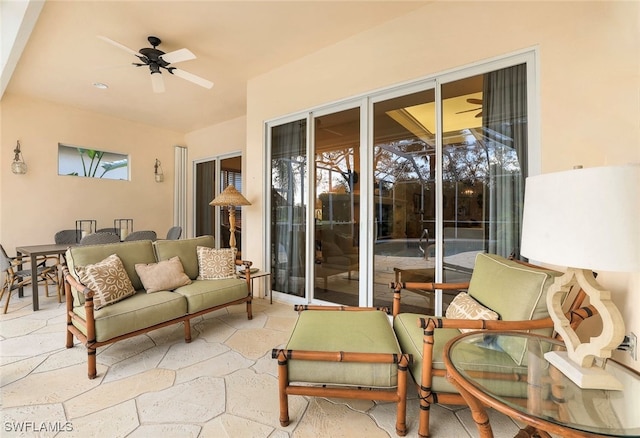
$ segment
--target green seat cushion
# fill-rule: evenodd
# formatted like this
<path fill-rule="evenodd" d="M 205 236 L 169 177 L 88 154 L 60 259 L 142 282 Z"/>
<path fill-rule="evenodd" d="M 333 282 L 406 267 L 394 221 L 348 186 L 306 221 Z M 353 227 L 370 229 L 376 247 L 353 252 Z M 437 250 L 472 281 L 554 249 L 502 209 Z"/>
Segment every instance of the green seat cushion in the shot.
<path fill-rule="evenodd" d="M 152 326 L 160 323 L 184 316 L 187 312 L 187 305 L 183 296 L 172 292 L 161 291 L 148 294 L 143 290 L 139 290 L 132 296 L 118 302 L 94 311 L 96 338 L 97 342 L 104 342 L 119 336 Z M 86 320 L 86 314 L 84 306 L 76 306 L 73 311 L 84 320 Z M 81 325 L 74 323 L 86 336 L 86 331 Z"/>
<path fill-rule="evenodd" d="M 242 279 L 228 278 L 230 279 L 200 280 L 194 280 L 191 284 L 179 287 L 173 292 L 185 298 L 187 303 L 187 310 L 189 314 L 193 314 L 197 312 L 247 297 L 249 293 L 246 280 Z"/>
<path fill-rule="evenodd" d="M 298 350 L 332 352 L 382 353 L 401 354 L 400 348 L 386 314 L 380 311 L 319 311 L 309 310 L 301 312 L 286 347 L 287 350 Z M 334 385 L 360 386 L 378 388 L 391 388 L 397 386 L 397 363 L 373 363 L 333 362 L 291 359 L 287 361 L 289 381 Z"/>
<path fill-rule="evenodd" d="M 465 344 L 458 347 L 459 357 L 463 358 L 460 363 L 471 369 L 511 374 L 518 373 L 526 375 L 527 369 L 515 363 L 509 354 L 501 351 L 476 345 Z M 417 384 L 422 386 L 423 342 L 423 329 L 417 326 L 418 318 L 425 318 L 429 316 L 412 313 L 402 313 L 395 317 L 393 327 L 403 352 L 413 355 L 414 361 L 410 368 L 411 373 Z M 447 342 L 460 334 L 459 329 L 445 328 L 439 328 L 434 330 L 434 341 L 432 367 L 436 369 L 444 370 L 444 348 Z M 499 386 L 497 393 L 504 396 L 515 397 L 527 397 L 527 383 L 510 381 L 506 379 Z M 431 387 L 433 391 L 443 393 L 458 393 L 457 389 L 443 377 L 432 377 Z M 496 382 L 492 381 L 491 387 L 496 387 Z M 485 380 L 479 379 L 478 382 L 482 384 Z"/>
<path fill-rule="evenodd" d="M 560 273 L 555 271 L 526 266 L 493 254 L 480 253 L 477 257 L 468 290 L 469 295 L 481 304 L 499 314 L 501 320 L 510 321 L 525 321 L 545 318 L 549 316 L 546 301 L 547 290 Z M 500 345 L 517 363 L 522 364 L 525 359 L 524 352 L 524 343 L 509 340 Z M 532 331 L 548 337 L 552 334 L 552 328 Z"/>
<path fill-rule="evenodd" d="M 404 353 L 412 354 L 414 359 L 410 369 L 412 375 L 417 384 L 422 385 L 421 381 L 423 358 L 423 329 L 417 326 L 417 322 L 419 318 L 425 318 L 428 316 L 412 313 L 401 313 L 394 318 L 393 328 L 401 348 Z M 446 329 L 438 329 L 434 331 L 433 368 L 438 369 L 445 369 L 443 358 L 443 350 L 446 343 L 454 337 L 460 335 L 459 329 Z M 456 393 L 458 392 L 451 383 L 444 378 L 440 377 L 434 377 L 432 383 L 432 387 L 435 391 L 440 392 Z"/>
<path fill-rule="evenodd" d="M 199 268 L 197 254 L 197 246 L 214 248 L 214 240 L 213 236 L 200 236 L 195 238 L 178 240 L 158 240 L 153 243 L 158 261 L 168 260 L 175 256 L 179 257 L 187 276 L 192 280 L 197 279 Z"/>
<path fill-rule="evenodd" d="M 134 241 L 110 244 L 79 246 L 72 247 L 67 250 L 66 259 L 70 273 L 79 281 L 75 268 L 77 266 L 85 266 L 97 263 L 103 260 L 112 254 L 116 254 L 120 259 L 135 290 L 142 289 L 143 285 L 135 269 L 135 264 L 140 263 L 148 264 L 156 262 L 152 242 L 147 240 L 141 240 L 139 241 Z M 74 306 L 84 305 L 84 295 L 73 289 L 72 293 L 74 297 Z"/>

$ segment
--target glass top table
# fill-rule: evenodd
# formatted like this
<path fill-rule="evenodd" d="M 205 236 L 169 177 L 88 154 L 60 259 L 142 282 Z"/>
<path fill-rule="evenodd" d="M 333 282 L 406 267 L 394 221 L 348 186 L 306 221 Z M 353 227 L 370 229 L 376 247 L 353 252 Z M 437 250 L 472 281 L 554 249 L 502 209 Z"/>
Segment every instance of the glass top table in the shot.
<path fill-rule="evenodd" d="M 447 370 L 447 377 L 459 390 L 472 409 L 472 415 L 482 437 L 493 436 L 483 405 L 491 407 L 529 426 L 523 431 L 533 434 L 537 429 L 565 437 L 602 436 L 640 436 L 640 377 L 638 373 L 612 360 L 607 361 L 605 369 L 616 376 L 623 384 L 624 389 L 620 391 L 612 390 L 581 389 L 549 363 L 543 356 L 546 351 L 565 349 L 561 342 L 531 334 L 516 332 L 475 332 L 463 334 L 451 340 L 445 347 L 445 363 Z M 510 344 L 508 355 L 502 348 Z"/>

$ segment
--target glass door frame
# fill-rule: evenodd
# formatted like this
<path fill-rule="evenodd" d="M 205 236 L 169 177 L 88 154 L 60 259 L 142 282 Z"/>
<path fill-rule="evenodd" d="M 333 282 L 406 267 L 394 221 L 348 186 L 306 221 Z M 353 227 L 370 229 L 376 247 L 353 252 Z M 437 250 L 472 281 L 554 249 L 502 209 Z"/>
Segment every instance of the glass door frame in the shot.
<path fill-rule="evenodd" d="M 214 195 L 212 200 L 222 191 L 220 187 L 221 167 L 222 160 L 239 157 L 242 162 L 242 152 L 236 151 L 194 160 L 192 163 L 192 175 L 193 193 L 192 197 L 193 203 L 192 225 L 194 232 L 197 228 L 197 216 L 196 212 L 197 206 L 197 193 L 198 189 L 197 182 L 197 174 L 198 164 L 210 162 L 214 161 Z M 214 239 L 216 248 L 221 248 L 220 244 L 221 240 L 221 224 L 219 220 L 220 214 L 220 207 L 214 207 L 214 212 L 212 213 L 214 220 Z M 242 246 L 237 250 L 242 251 Z M 244 185 L 244 177 L 242 177 L 243 183 Z M 242 167 L 240 172 L 243 173 Z"/>
<path fill-rule="evenodd" d="M 539 52 L 537 46 L 432 75 L 428 77 L 370 92 L 354 97 L 331 103 L 265 122 L 264 155 L 266 166 L 265 186 L 263 194 L 265 218 L 270 218 L 271 160 L 271 128 L 299 120 L 307 120 L 306 152 L 308 163 L 305 200 L 308 206 L 314 206 L 315 181 L 309 177 L 313 155 L 314 118 L 359 106 L 361 115 L 360 132 L 360 227 L 359 306 L 371 306 L 373 302 L 374 242 L 374 223 L 372 179 L 373 159 L 373 105 L 378 102 L 431 88 L 435 90 L 436 122 L 436 199 L 442 200 L 442 144 L 443 140 L 442 125 L 442 85 L 451 82 L 520 64 L 526 64 L 527 80 L 528 159 L 526 175 L 539 175 L 541 167 L 540 137 Z M 306 232 L 305 253 L 307 262 L 305 268 L 305 284 L 307 292 L 303 301 L 307 303 L 314 303 L 314 267 L 308 260 L 314 260 L 314 241 L 309 237 L 313 231 L 314 208 L 306 208 Z M 436 282 L 443 281 L 443 238 L 436 241 Z M 436 202 L 436 233 L 442 237 L 443 219 L 442 202 Z M 435 303 L 436 316 L 442 316 L 442 291 L 437 291 Z M 281 300 L 301 303 L 301 298 L 276 292 Z M 271 260 L 270 244 L 264 245 L 264 260 Z M 266 242 L 271 242 L 270 227 L 266 226 Z"/>

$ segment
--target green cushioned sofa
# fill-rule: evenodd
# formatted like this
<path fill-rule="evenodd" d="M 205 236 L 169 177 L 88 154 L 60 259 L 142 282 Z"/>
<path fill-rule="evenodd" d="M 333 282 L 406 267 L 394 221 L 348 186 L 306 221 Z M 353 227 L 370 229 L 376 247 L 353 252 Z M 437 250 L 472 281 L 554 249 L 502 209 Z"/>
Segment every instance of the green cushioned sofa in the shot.
<path fill-rule="evenodd" d="M 74 335 L 88 350 L 88 375 L 90 379 L 96 378 L 96 348 L 172 324 L 183 322 L 186 343 L 191 341 L 190 320 L 195 317 L 228 306 L 245 303 L 248 319 L 252 319 L 251 304 L 250 261 L 236 261 L 236 265 L 243 265 L 246 278 L 224 278 L 208 280 L 198 279 L 199 270 L 197 246 L 212 248 L 214 244 L 213 236 L 202 236 L 191 239 L 150 241 L 145 240 L 108 244 L 70 247 L 66 253 L 65 283 L 67 318 L 66 348 L 72 348 Z M 95 309 L 93 298 L 95 292 L 80 282 L 77 268 L 97 263 L 114 254 L 119 257 L 135 292 L 134 294 L 114 303 Z M 152 264 L 178 256 L 185 273 L 192 282 L 171 290 L 160 290 L 149 293 L 145 290 L 142 281 L 135 268 L 136 264 Z"/>

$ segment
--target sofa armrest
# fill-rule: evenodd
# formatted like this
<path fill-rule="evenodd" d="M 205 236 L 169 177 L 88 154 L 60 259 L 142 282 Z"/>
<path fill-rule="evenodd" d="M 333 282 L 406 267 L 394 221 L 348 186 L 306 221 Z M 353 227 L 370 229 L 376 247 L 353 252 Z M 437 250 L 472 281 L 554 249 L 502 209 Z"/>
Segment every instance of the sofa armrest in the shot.
<path fill-rule="evenodd" d="M 94 291 L 78 281 L 71 274 L 67 266 L 63 267 L 63 275 L 65 282 L 65 289 L 67 296 L 66 304 L 67 312 L 67 324 L 72 325 L 72 318 L 79 320 L 83 320 L 77 315 L 73 313 L 73 297 L 70 290 L 73 286 L 79 293 L 82 293 L 85 299 L 84 305 L 85 309 L 85 319 L 83 322 L 86 326 L 86 332 L 87 344 L 92 344 L 96 342 L 95 327 L 94 308 L 93 301 Z M 70 339 L 68 338 L 67 343 L 67 347 L 70 348 Z"/>

